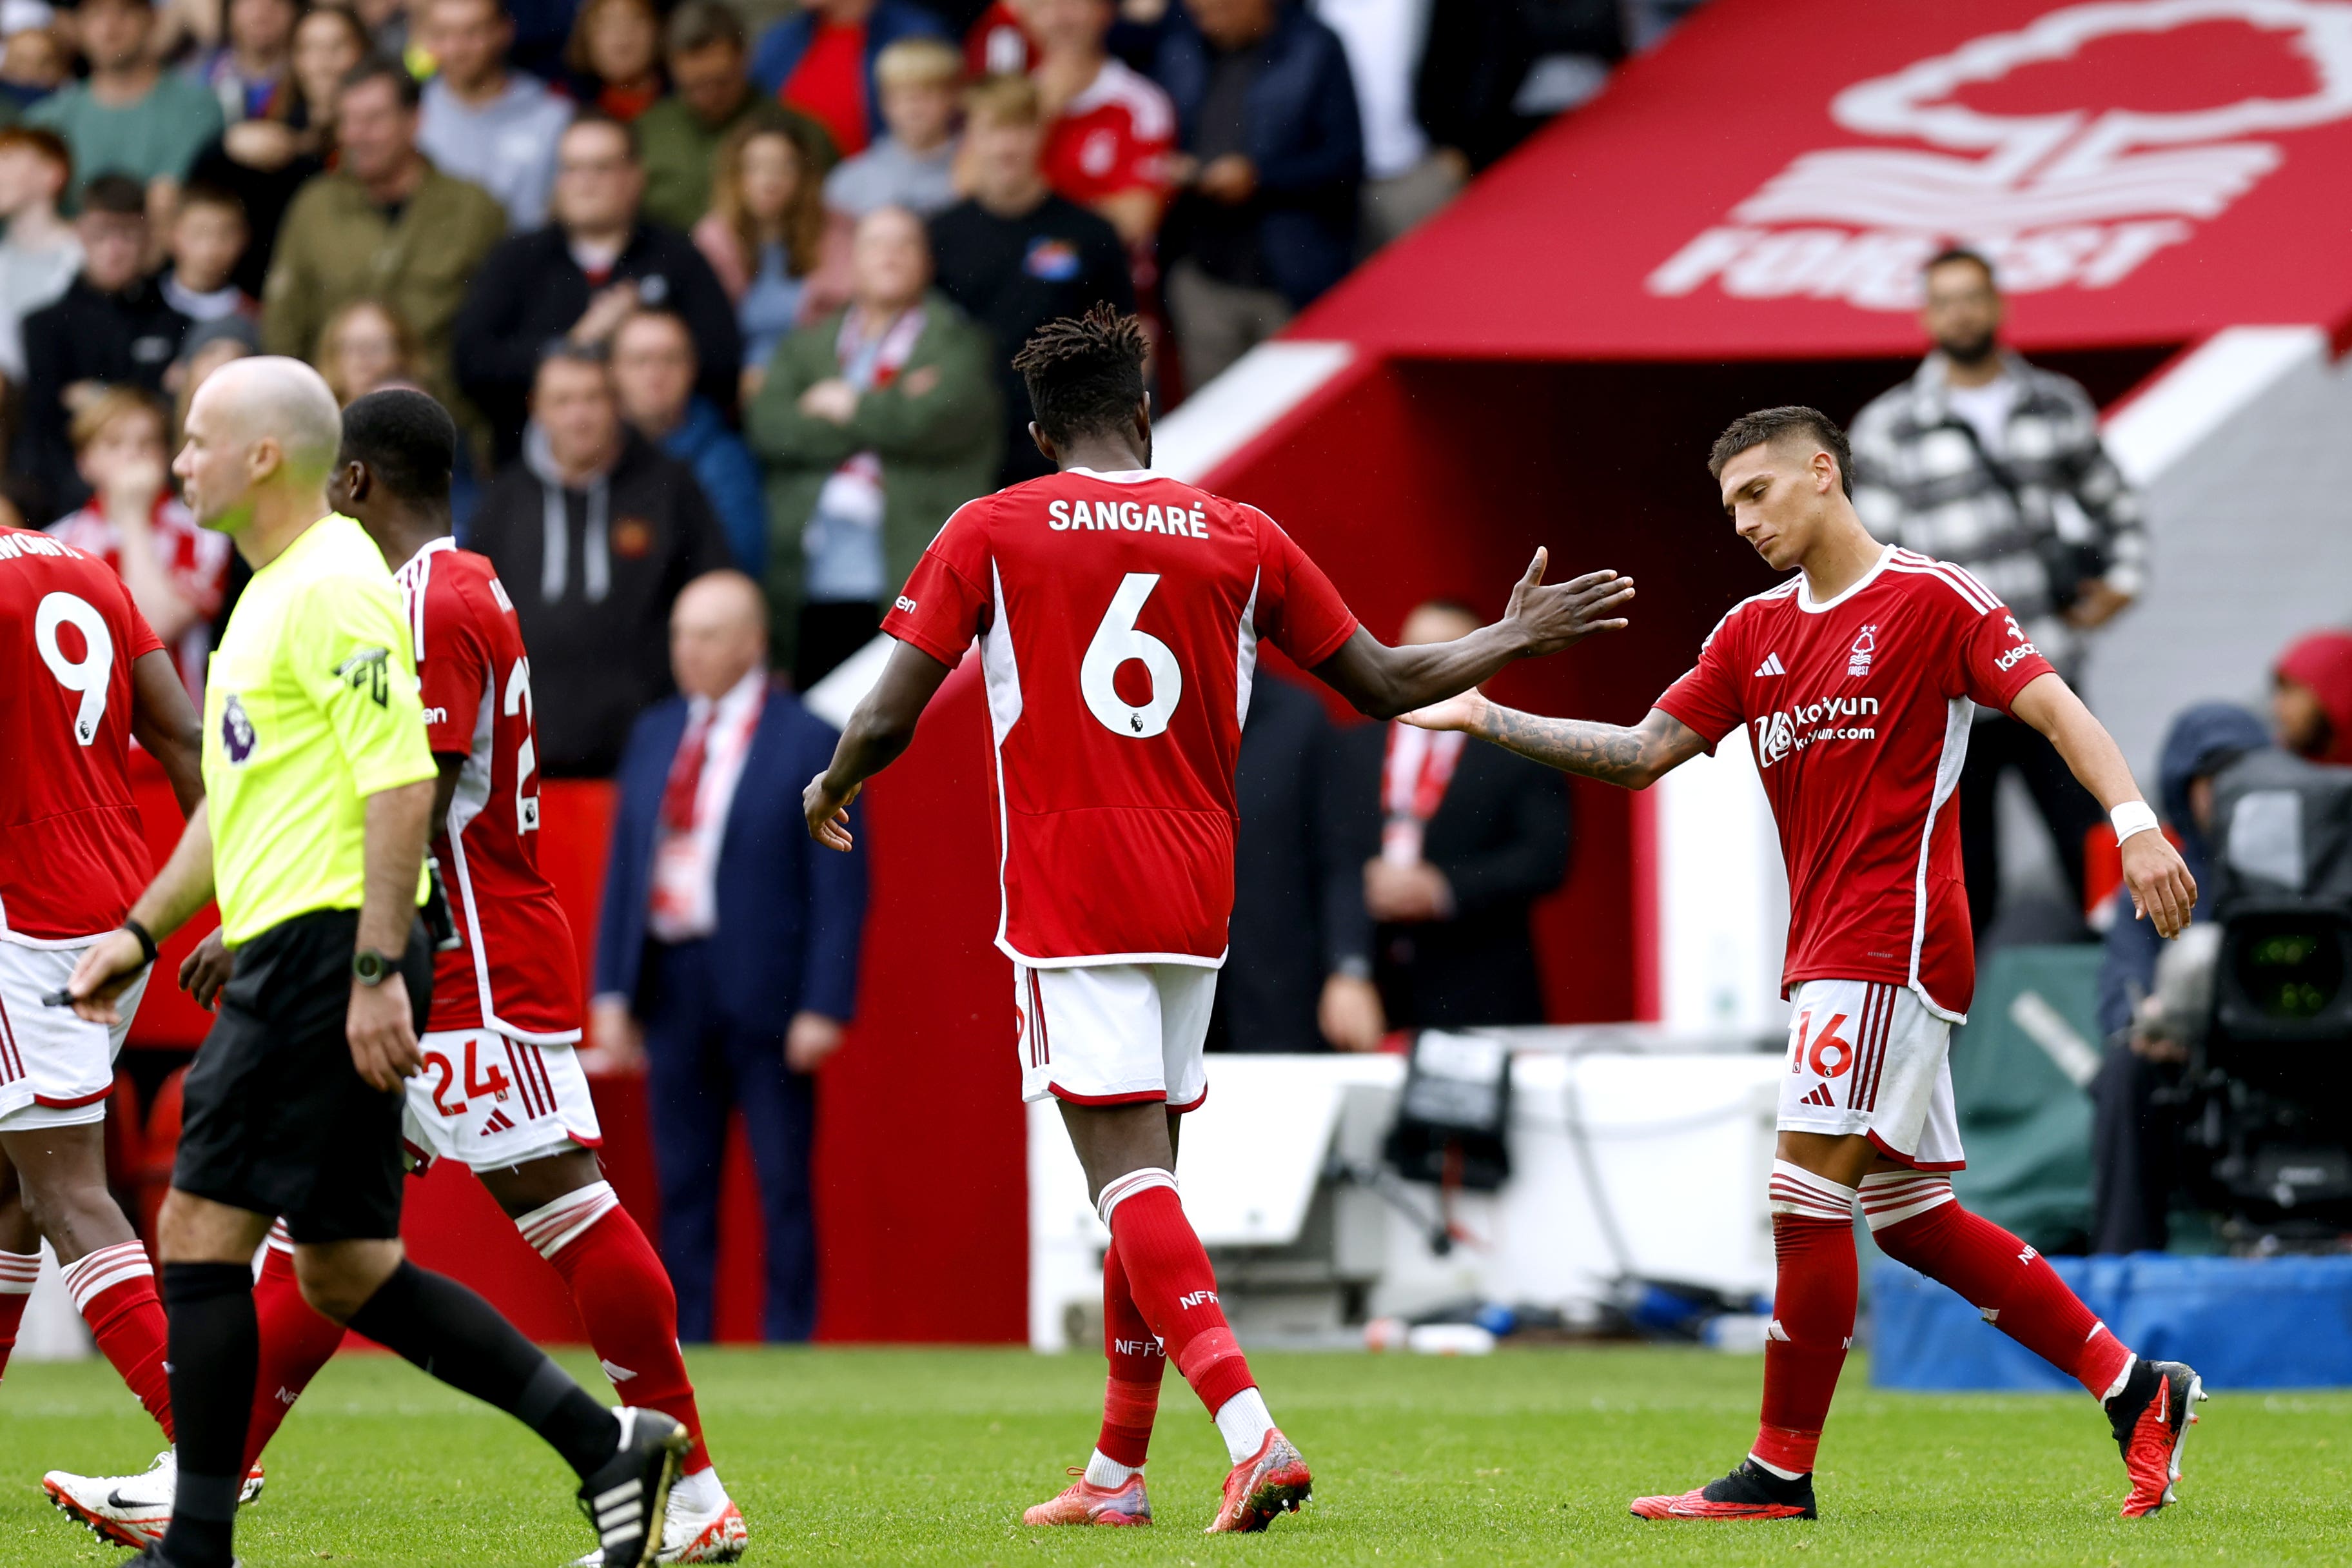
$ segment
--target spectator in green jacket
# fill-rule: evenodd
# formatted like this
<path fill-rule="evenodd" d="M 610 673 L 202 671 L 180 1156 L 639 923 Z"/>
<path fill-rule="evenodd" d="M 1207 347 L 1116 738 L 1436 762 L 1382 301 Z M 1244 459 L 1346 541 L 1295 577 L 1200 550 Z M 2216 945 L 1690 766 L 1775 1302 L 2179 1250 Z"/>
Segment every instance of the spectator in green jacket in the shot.
<path fill-rule="evenodd" d="M 26 121 L 57 132 L 72 150 L 75 179 L 71 198 L 78 202 L 82 183 L 100 173 L 125 174 L 149 187 L 177 188 L 200 151 L 223 132 L 221 103 L 205 86 L 177 72 L 166 72 L 148 50 L 156 16 L 149 0 L 84 0 L 77 14 L 80 42 L 90 67 L 89 79 L 61 89 L 27 110 Z"/>
<path fill-rule="evenodd" d="M 665 45 L 674 92 L 647 109 L 634 122 L 646 174 L 643 208 L 646 217 L 681 231 L 691 231 L 711 208 L 713 159 L 731 131 L 749 121 L 796 129 L 800 146 L 815 151 L 819 165 L 811 177 L 821 181 L 839 155 L 818 121 L 754 89 L 748 74 L 749 46 L 742 20 L 726 0 L 684 0 L 670 15 Z"/>
<path fill-rule="evenodd" d="M 932 262 L 923 222 L 903 207 L 883 207 L 859 222 L 852 247 L 852 304 L 788 337 L 780 344 L 746 419 L 751 447 L 768 467 L 769 558 L 766 576 L 775 654 L 803 690 L 875 636 L 883 611 L 946 518 L 961 504 L 993 487 L 1003 428 L 990 337 L 931 286 Z"/>
<path fill-rule="evenodd" d="M 287 210 L 265 289 L 262 338 L 269 353 L 310 358 L 331 317 L 343 305 L 362 298 L 384 301 L 409 326 L 422 352 L 425 389 L 457 407 L 451 365 L 451 329 L 469 280 L 505 232 L 505 214 L 496 200 L 476 185 L 438 172 L 416 147 L 419 88 L 399 61 L 380 58 L 361 64 L 346 79 L 337 105 L 338 166 L 306 184 Z"/>

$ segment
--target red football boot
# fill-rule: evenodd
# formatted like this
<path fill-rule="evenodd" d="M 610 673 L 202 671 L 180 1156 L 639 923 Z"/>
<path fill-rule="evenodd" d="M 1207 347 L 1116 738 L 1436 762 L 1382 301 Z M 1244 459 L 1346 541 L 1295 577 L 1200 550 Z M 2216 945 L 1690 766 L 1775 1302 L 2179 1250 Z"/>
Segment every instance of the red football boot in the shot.
<path fill-rule="evenodd" d="M 2134 1366 L 2124 1390 L 2105 1403 L 2132 1487 L 2120 1512 L 2126 1518 L 2146 1517 L 2175 1500 L 2174 1488 L 2181 1470 L 2180 1454 L 2189 1426 L 2199 1421 L 2193 1406 L 2207 1398 L 2199 1375 L 2184 1363 L 2142 1360 Z"/>
<path fill-rule="evenodd" d="M 1138 1470 L 1118 1488 L 1097 1487 L 1086 1480 L 1083 1468 L 1071 1468 L 1066 1473 L 1078 1479 L 1054 1499 L 1025 1510 L 1022 1522 L 1030 1526 L 1086 1525 L 1114 1526 L 1149 1525 L 1152 1521 L 1142 1472 Z"/>
<path fill-rule="evenodd" d="M 1303 1458 L 1278 1429 L 1270 1431 L 1253 1458 L 1234 1467 L 1223 1484 L 1222 1502 L 1217 1516 L 1205 1533 L 1263 1531 L 1278 1514 L 1295 1510 L 1311 1498 L 1312 1480 Z"/>
<path fill-rule="evenodd" d="M 1664 1495 L 1637 1498 L 1630 1506 L 1634 1516 L 1655 1520 L 1738 1520 L 1813 1519 L 1818 1518 L 1810 1474 L 1790 1480 L 1782 1479 L 1749 1459 L 1730 1474 L 1704 1487 L 1677 1496 Z"/>

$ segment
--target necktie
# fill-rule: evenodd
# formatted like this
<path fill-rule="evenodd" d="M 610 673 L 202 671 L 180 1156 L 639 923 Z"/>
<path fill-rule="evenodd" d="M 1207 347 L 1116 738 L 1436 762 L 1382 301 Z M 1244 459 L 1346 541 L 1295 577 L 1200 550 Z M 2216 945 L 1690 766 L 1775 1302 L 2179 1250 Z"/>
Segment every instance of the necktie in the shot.
<path fill-rule="evenodd" d="M 707 742 L 712 714 L 709 712 L 691 722 L 674 759 L 662 799 L 661 820 L 664 826 L 675 833 L 691 833 L 695 823 L 698 788 L 707 752 Z"/>

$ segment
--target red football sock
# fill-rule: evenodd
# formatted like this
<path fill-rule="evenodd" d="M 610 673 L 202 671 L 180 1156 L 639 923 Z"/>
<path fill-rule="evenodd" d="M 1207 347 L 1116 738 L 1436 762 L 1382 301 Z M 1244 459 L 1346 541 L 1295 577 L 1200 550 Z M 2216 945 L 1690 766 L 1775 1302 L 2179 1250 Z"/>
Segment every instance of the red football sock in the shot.
<path fill-rule="evenodd" d="M 515 1220 L 523 1236 L 562 1276 L 605 1372 L 625 1404 L 661 1411 L 680 1422 L 693 1440 L 682 1468 L 689 1475 L 711 1468 L 695 1395 L 677 1342 L 677 1312 L 674 1287 L 653 1248 L 607 1183 L 600 1181 L 574 1191 Z"/>
<path fill-rule="evenodd" d="M 74 1301 L 102 1352 L 171 1441 L 174 1436 L 165 1359 L 167 1331 L 165 1315 L 156 1291 L 152 1267 L 142 1244 L 136 1239 L 93 1250 L 65 1269 L 65 1279 Z"/>
<path fill-rule="evenodd" d="M 1801 1475 L 1813 1470 L 1822 1431 L 1851 1342 L 1857 1305 L 1858 1273 L 1850 1217 L 1854 1191 L 1786 1162 L 1776 1162 L 1769 1186 L 1777 1261 L 1773 1317 L 1767 1337 L 1759 1431 L 1752 1457 L 1780 1470 Z"/>
<path fill-rule="evenodd" d="M 1865 1177 L 1861 1192 L 1875 1241 L 1887 1255 L 1952 1289 L 1978 1308 L 1987 1321 L 2082 1383 L 2095 1398 L 2105 1399 L 2132 1363 L 2132 1354 L 2074 1294 L 2038 1251 L 2005 1229 L 1962 1208 L 1950 1195 L 1948 1177 L 1937 1173 L 1889 1173 Z"/>
<path fill-rule="evenodd" d="M 0 1253 L 0 1374 L 4 1374 L 19 1331 L 21 1321 L 40 1270 L 41 1256 L 37 1251 L 30 1254 Z"/>
<path fill-rule="evenodd" d="M 1105 1350 L 1109 1367 L 1102 1426 L 1096 1448 L 1108 1458 L 1135 1469 L 1144 1467 L 1166 1361 L 1164 1352 L 1138 1308 L 1116 1244 L 1106 1254 L 1104 1267 Z"/>
<path fill-rule="evenodd" d="M 256 1462 L 307 1385 L 333 1355 L 344 1339 L 345 1330 L 312 1309 L 299 1293 L 290 1249 L 281 1223 L 273 1231 L 255 1291 L 259 1352 L 253 1407 L 248 1422 L 245 1458 L 247 1468 Z"/>
<path fill-rule="evenodd" d="M 1255 1385 L 1244 1355 L 1222 1312 L 1207 1254 L 1183 1213 L 1171 1172 L 1149 1168 L 1126 1174 L 1105 1185 L 1097 1205 L 1112 1233 L 1136 1304 L 1176 1366 L 1213 1416 L 1230 1398 Z"/>

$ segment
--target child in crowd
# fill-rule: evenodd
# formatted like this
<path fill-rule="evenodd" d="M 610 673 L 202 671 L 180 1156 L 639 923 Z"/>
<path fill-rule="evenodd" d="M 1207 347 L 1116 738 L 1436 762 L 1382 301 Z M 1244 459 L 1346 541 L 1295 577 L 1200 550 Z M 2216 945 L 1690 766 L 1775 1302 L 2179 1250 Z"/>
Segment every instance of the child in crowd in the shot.
<path fill-rule="evenodd" d="M 172 308 L 193 321 L 202 323 L 234 315 L 255 316 L 258 304 L 235 284 L 234 276 L 250 237 L 243 205 L 235 195 L 217 187 L 193 184 L 183 192 L 169 233 L 170 268 L 161 282 L 163 294 Z"/>
<path fill-rule="evenodd" d="M 211 620 L 222 607 L 228 574 L 231 545 L 227 534 L 202 529 L 168 486 L 167 412 L 160 400 L 142 388 L 117 385 L 99 393 L 76 411 L 69 426 L 77 468 L 93 493 L 89 502 L 46 531 L 76 549 L 105 560 L 121 577 L 135 605 L 173 656 L 193 699 L 201 704 L 205 668 L 211 646 Z"/>
<path fill-rule="evenodd" d="M 662 62 L 662 20 L 651 0 L 587 0 L 579 10 L 564 56 L 579 100 L 625 123 L 632 122 L 660 99 L 665 88 Z"/>
<path fill-rule="evenodd" d="M 6 238 L 0 242 L 0 374 L 21 385 L 26 372 L 21 324 L 26 316 L 55 301 L 68 288 L 83 264 L 83 249 L 71 224 L 58 214 L 58 204 L 71 177 L 71 154 L 62 138 L 45 129 L 19 125 L 0 129 L 0 219 L 6 223 Z"/>
<path fill-rule="evenodd" d="M 824 183 L 826 206 L 854 220 L 885 205 L 903 206 L 927 217 L 958 200 L 954 176 L 956 113 L 963 79 L 963 61 L 955 47 L 932 37 L 908 37 L 887 47 L 877 57 L 874 71 L 887 134 L 834 169 Z"/>
<path fill-rule="evenodd" d="M 812 150 L 793 128 L 752 121 L 729 137 L 715 163 L 712 210 L 693 230 L 693 238 L 735 303 L 743 346 L 743 397 L 754 395 L 777 342 L 799 324 L 838 306 L 847 296 L 845 266 L 819 270 L 835 251 L 845 264 L 847 244 L 828 245 L 828 228 L 847 226 L 845 219 L 827 219 Z"/>

